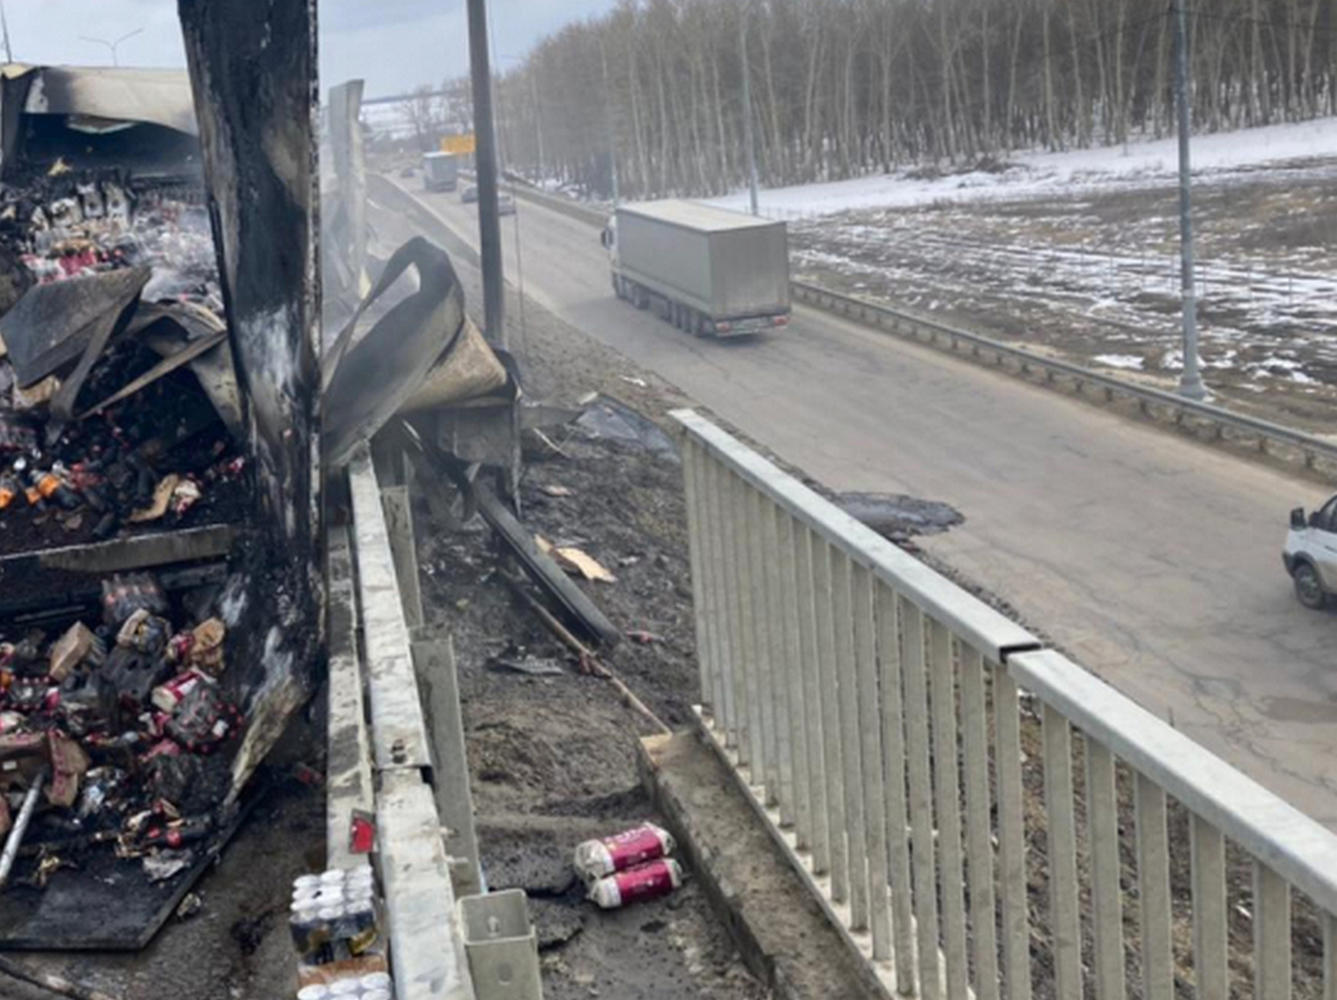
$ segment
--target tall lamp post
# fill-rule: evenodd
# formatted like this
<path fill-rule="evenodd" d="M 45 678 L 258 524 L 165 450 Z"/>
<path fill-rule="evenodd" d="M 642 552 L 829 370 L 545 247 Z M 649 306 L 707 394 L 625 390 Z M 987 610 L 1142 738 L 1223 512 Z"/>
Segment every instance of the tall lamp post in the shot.
<path fill-rule="evenodd" d="M 751 0 L 745 0 L 740 9 L 739 24 L 739 41 L 741 57 L 743 118 L 744 134 L 749 173 L 750 210 L 753 216 L 759 215 L 758 175 L 753 124 L 749 60 L 747 40 L 747 22 L 751 7 Z"/>
<path fill-rule="evenodd" d="M 1201 377 L 1199 365 L 1194 270 L 1194 251 L 1191 212 L 1190 136 L 1191 130 L 1187 17 L 1184 0 L 1175 0 L 1176 46 L 1176 102 L 1178 125 L 1180 226 L 1181 234 L 1181 285 L 1183 362 L 1178 392 L 1185 397 L 1197 400 L 1204 399 L 1207 393 Z"/>
<path fill-rule="evenodd" d="M 79 36 L 81 40 L 91 43 L 106 46 L 110 51 L 113 66 L 119 66 L 118 55 L 118 46 L 125 41 L 141 33 L 145 30 L 141 27 L 123 35 L 113 41 L 87 36 Z"/>
<path fill-rule="evenodd" d="M 468 18 L 476 151 L 476 170 L 480 235 L 480 258 L 484 293 L 485 337 L 490 344 L 504 348 L 507 344 L 503 313 L 504 303 L 503 269 L 498 197 L 498 168 L 490 73 L 488 32 L 485 0 L 468 0 Z"/>

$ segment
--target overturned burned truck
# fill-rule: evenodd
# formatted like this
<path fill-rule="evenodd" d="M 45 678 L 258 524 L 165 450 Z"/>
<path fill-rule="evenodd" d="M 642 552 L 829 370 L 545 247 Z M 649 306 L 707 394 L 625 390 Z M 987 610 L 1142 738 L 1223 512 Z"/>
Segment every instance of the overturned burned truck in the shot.
<path fill-rule="evenodd" d="M 0 75 L 0 250 L 7 279 L 0 304 L 0 645 L 0 830 L 8 845 L 0 866 L 0 944 L 11 947 L 133 947 L 144 943 L 225 842 L 250 803 L 242 794 L 254 754 L 238 754 L 246 730 L 264 716 L 262 650 L 243 632 L 260 545 L 254 541 L 254 447 L 248 442 L 245 397 L 237 383 L 208 216 L 189 83 L 184 73 L 7 66 Z"/>
<path fill-rule="evenodd" d="M 459 285 L 443 251 L 420 238 L 392 251 L 370 246 L 361 209 L 360 148 L 334 126 L 336 176 L 326 200 L 348 256 L 325 270 L 332 287 L 322 309 L 313 46 L 265 46 L 244 3 L 180 3 L 191 74 L 8 66 L 0 79 L 0 585 L 0 949 L 133 949 L 153 937 L 265 791 L 264 757 L 326 678 L 326 566 L 347 561 L 348 520 L 373 466 L 429 455 L 471 476 L 488 464 L 513 483 L 518 461 L 518 383 L 508 357 L 490 348 L 465 316 Z M 329 863 L 392 848 L 365 832 L 368 816 L 412 827 L 399 871 L 422 873 L 385 890 L 401 996 L 461 996 L 469 977 L 448 954 L 451 894 L 431 890 L 446 868 L 426 759 L 365 753 L 387 723 L 372 691 L 371 734 L 353 742 L 362 755 L 331 761 Z M 268 36 L 313 40 L 313 9 L 296 1 L 268 5 Z M 357 88 L 334 100 L 344 123 L 356 122 Z M 346 766 L 361 779 L 336 785 L 333 769 Z"/>

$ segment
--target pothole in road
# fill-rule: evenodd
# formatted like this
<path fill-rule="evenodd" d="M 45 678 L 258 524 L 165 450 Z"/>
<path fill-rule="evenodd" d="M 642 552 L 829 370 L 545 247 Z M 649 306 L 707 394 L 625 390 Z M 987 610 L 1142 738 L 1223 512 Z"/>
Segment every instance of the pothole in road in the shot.
<path fill-rule="evenodd" d="M 1270 720 L 1300 724 L 1329 724 L 1337 721 L 1337 702 L 1327 700 L 1313 701 L 1290 697 L 1272 697 L 1263 699 L 1259 711 Z"/>
<path fill-rule="evenodd" d="M 841 509 L 867 526 L 890 540 L 898 542 L 918 536 L 942 533 L 964 522 L 964 516 L 949 504 L 898 494 L 849 492 L 836 495 L 835 501 Z"/>

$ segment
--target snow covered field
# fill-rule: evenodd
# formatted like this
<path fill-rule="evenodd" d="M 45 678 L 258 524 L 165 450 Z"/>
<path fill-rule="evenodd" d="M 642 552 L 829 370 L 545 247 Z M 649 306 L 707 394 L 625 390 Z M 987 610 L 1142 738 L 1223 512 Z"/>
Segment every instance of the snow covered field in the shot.
<path fill-rule="evenodd" d="M 970 171 L 927 178 L 923 168 L 907 168 L 888 174 L 827 183 L 818 183 L 761 191 L 759 203 L 762 214 L 775 218 L 797 218 L 872 208 L 910 208 L 953 202 L 958 203 L 1081 194 L 1176 178 L 1178 169 L 1177 140 L 1173 137 L 1131 142 L 1127 145 L 1055 152 L 1009 153 L 1006 169 L 999 171 Z M 1337 117 L 1198 136 L 1192 139 L 1191 160 L 1195 175 L 1204 176 L 1251 171 L 1279 162 L 1337 157 Z M 748 209 L 748 195 L 745 189 L 709 203 L 744 211 Z"/>
<path fill-rule="evenodd" d="M 1173 384 L 1183 360 L 1179 348 L 1179 269 L 1176 147 L 1171 139 L 1114 148 L 1023 155 L 1000 173 L 970 173 L 933 179 L 886 176 L 762 192 L 762 214 L 791 220 L 791 244 L 796 273 L 845 291 L 936 315 L 1058 355 L 1161 385 Z M 1337 266 L 1330 253 L 1337 240 L 1337 118 L 1194 138 L 1199 314 L 1205 377 L 1220 401 L 1300 425 L 1332 431 L 1337 415 Z M 745 195 L 716 202 L 745 209 Z"/>

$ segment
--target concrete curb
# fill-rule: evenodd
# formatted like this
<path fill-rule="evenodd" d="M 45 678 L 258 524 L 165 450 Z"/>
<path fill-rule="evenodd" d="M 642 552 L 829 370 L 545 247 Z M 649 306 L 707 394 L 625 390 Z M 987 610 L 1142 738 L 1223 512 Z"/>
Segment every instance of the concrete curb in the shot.
<path fill-rule="evenodd" d="M 770 989 L 777 1000 L 859 1000 L 888 997 L 847 947 L 823 908 L 777 849 L 721 762 L 694 732 L 642 738 L 638 750 L 638 764 L 646 789 L 678 842 L 679 852 L 701 882 L 707 897 L 730 933 L 750 971 Z"/>

